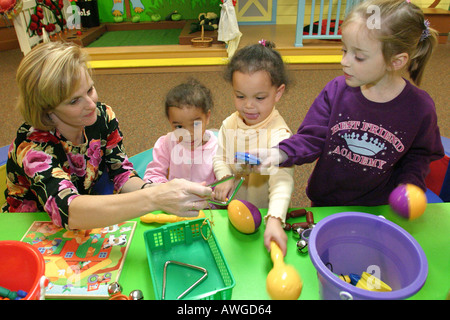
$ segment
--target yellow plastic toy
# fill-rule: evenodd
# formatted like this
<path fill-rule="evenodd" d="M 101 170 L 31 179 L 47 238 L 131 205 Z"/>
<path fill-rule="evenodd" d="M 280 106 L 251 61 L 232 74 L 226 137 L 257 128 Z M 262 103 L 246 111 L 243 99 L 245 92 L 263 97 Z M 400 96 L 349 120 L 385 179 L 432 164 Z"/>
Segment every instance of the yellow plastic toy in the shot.
<path fill-rule="evenodd" d="M 285 264 L 282 252 L 278 245 L 272 241 L 271 244 L 271 250 L 270 254 L 274 265 L 267 277 L 266 282 L 266 288 L 268 293 L 273 300 L 297 300 L 301 293 L 303 284 L 299 274 L 293 266 Z"/>
<path fill-rule="evenodd" d="M 392 191 L 389 197 L 389 203 L 394 212 L 402 217 L 407 219 L 412 220 L 419 218 L 425 212 L 427 204 L 427 199 L 425 194 L 423 190 L 417 186 L 412 184 L 405 184 L 397 187 Z"/>
<path fill-rule="evenodd" d="M 371 291 L 383 292 L 387 292 L 392 291 L 391 287 L 376 277 L 364 271 L 361 276 L 352 273 L 348 275 L 337 275 L 342 280 L 359 288 Z"/>
<path fill-rule="evenodd" d="M 204 214 L 203 210 L 200 210 L 198 216 L 194 217 L 180 217 L 176 215 L 163 213 L 157 214 L 153 213 L 149 213 L 140 217 L 140 220 L 145 223 L 159 223 L 161 224 L 166 223 L 170 223 L 188 220 L 191 220 L 201 218 L 205 218 L 205 214 Z"/>
<path fill-rule="evenodd" d="M 249 202 L 244 200 L 239 200 L 235 199 L 230 202 L 227 208 L 228 213 L 228 217 L 232 225 L 240 232 L 245 234 L 249 234 L 253 233 L 258 230 L 260 226 L 262 221 L 261 214 L 259 210 L 256 206 Z"/>
<path fill-rule="evenodd" d="M 360 279 L 356 284 L 355 286 L 365 290 L 381 292 L 387 292 L 392 291 L 391 287 L 379 279 L 372 275 L 366 272 L 363 272 Z"/>

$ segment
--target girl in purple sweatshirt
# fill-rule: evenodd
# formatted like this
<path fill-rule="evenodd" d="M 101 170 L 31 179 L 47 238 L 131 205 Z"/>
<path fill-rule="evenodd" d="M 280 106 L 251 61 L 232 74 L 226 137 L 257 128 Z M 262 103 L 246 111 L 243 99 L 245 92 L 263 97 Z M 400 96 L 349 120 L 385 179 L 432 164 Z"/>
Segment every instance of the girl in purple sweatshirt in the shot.
<path fill-rule="evenodd" d="M 422 11 L 415 5 L 404 0 L 369 0 L 362 3 L 349 14 L 342 26 L 343 57 L 341 63 L 344 74 L 328 83 L 312 104 L 296 134 L 280 143 L 269 152 L 260 150 L 258 154 L 263 161 L 262 167 L 277 164 L 287 167 L 317 161 L 307 186 L 307 194 L 314 206 L 363 205 L 367 206 L 387 204 L 390 192 L 399 184 L 412 183 L 426 191 L 425 178 L 429 171 L 429 163 L 444 156 L 434 103 L 430 96 L 401 76 L 401 71 L 406 67 L 412 81 L 419 86 L 427 62 L 437 41 L 436 33 L 424 18 Z"/>

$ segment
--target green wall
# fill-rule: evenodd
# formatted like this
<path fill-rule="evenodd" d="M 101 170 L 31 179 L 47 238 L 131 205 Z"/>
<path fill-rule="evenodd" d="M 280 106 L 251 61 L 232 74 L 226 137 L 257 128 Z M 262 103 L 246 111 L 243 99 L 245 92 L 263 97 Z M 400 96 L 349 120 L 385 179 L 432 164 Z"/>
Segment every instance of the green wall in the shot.
<path fill-rule="evenodd" d="M 220 8 L 221 0 L 141 0 L 141 1 L 145 8 L 143 12 L 139 13 L 140 17 L 140 21 L 151 21 L 150 16 L 154 13 L 160 14 L 163 21 L 167 15 L 176 10 L 182 15 L 182 19 L 197 19 L 199 13 L 206 12 L 215 12 L 218 16 L 220 13 Z M 112 9 L 114 4 L 114 0 L 98 0 L 99 17 L 101 23 L 110 22 L 114 22 L 114 17 L 112 13 Z M 130 2 L 131 12 L 132 16 L 136 15 L 132 6 L 131 0 Z M 124 6 L 123 17 L 126 22 L 126 17 L 125 4 Z"/>

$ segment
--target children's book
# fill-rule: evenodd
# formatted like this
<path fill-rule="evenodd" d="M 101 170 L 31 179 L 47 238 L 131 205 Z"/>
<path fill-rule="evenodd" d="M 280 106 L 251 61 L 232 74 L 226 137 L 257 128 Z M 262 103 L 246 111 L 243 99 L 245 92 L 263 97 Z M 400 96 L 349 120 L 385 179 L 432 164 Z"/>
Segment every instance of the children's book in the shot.
<path fill-rule="evenodd" d="M 55 226 L 51 221 L 35 221 L 21 240 L 32 245 L 42 253 L 45 263 L 45 276 L 50 280 L 46 289 L 45 298 L 89 298 L 104 299 L 109 298 L 108 289 L 109 284 L 113 282 L 119 282 L 119 278 L 136 225 L 136 221 L 129 221 L 105 228 L 71 231 Z"/>

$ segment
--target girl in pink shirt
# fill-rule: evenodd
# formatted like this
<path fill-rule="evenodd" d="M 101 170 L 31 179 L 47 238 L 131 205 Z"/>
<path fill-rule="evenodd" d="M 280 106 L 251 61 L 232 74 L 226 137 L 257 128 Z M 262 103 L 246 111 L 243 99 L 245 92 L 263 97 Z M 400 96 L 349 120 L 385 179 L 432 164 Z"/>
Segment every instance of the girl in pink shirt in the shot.
<path fill-rule="evenodd" d="M 191 79 L 171 89 L 166 97 L 165 106 L 165 112 L 173 131 L 159 138 L 153 149 L 153 160 L 148 164 L 143 180 L 149 183 L 163 183 L 176 178 L 182 178 L 190 181 L 212 183 L 216 180 L 213 168 L 213 158 L 217 149 L 217 138 L 212 131 L 206 129 L 210 118 L 213 102 L 210 90 L 194 79 Z"/>

